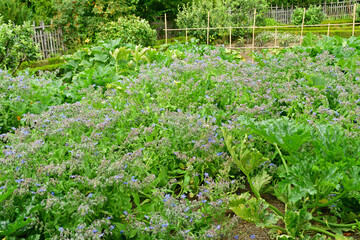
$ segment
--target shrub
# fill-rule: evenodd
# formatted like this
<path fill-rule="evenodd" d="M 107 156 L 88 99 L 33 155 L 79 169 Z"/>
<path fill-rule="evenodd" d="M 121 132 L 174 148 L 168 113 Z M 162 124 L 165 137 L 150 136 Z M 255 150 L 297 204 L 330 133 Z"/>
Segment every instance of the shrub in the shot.
<path fill-rule="evenodd" d="M 81 43 L 88 38 L 92 40 L 95 36 L 95 33 L 99 30 L 99 26 L 104 22 L 113 21 L 123 14 L 127 14 L 136 9 L 131 0 L 112 1 L 102 0 L 95 0 L 91 1 L 85 0 L 60 0 L 56 6 L 57 13 L 54 19 L 54 24 L 62 27 L 64 31 L 64 38 L 68 44 L 76 45 Z"/>
<path fill-rule="evenodd" d="M 6 22 L 11 21 L 15 23 L 16 24 L 21 24 L 25 21 L 31 20 L 33 15 L 31 9 L 27 7 L 26 3 L 20 0 L 1 0 L 0 3 L 0 16 L 2 16 L 5 23 Z"/>
<path fill-rule="evenodd" d="M 312 5 L 306 10 L 305 15 L 304 24 L 306 25 L 310 25 L 319 24 L 324 20 L 325 16 L 325 14 L 324 14 L 321 6 L 317 7 L 313 5 Z M 303 13 L 304 9 L 302 8 L 296 8 L 293 13 L 292 16 L 292 23 L 296 25 L 301 25 L 302 23 L 303 17 Z"/>
<path fill-rule="evenodd" d="M 360 16 L 360 8 L 357 4 L 356 13 L 355 15 L 357 20 L 359 20 Z"/>
<path fill-rule="evenodd" d="M 98 40 L 106 41 L 121 38 L 123 43 L 132 43 L 138 45 L 147 46 L 151 46 L 155 44 L 156 38 L 156 31 L 151 28 L 149 23 L 145 20 L 135 16 L 131 15 L 132 16 L 120 17 L 117 22 L 112 21 L 107 23 L 101 27 L 97 35 Z"/>
<path fill-rule="evenodd" d="M 25 23 L 22 25 L 15 25 L 14 27 L 13 22 L 3 23 L 0 17 L 0 68 L 7 69 L 13 69 L 13 73 L 15 73 L 17 69 L 21 64 L 23 62 L 31 60 L 36 60 L 40 55 L 40 51 L 38 47 L 34 42 L 32 38 L 33 31 L 31 26 L 29 23 Z"/>
<path fill-rule="evenodd" d="M 266 1 L 262 0 L 246 1 L 248 0 L 238 0 L 232 1 L 228 0 L 224 1 L 215 0 L 215 1 L 198 0 L 190 4 L 186 5 L 178 15 L 176 21 L 177 25 L 181 28 L 203 28 L 207 26 L 208 12 L 210 10 L 210 27 L 236 27 L 249 25 L 253 21 L 251 15 L 256 7 L 257 13 L 257 17 L 256 19 L 257 25 L 264 25 L 264 14 L 267 9 L 267 5 Z M 210 30 L 210 41 L 220 37 L 224 39 L 228 37 L 228 30 Z M 206 39 L 206 30 L 198 30 L 194 31 L 191 31 L 191 35 L 203 40 Z M 233 37 L 243 36 L 247 30 L 239 29 L 234 29 L 232 33 Z"/>

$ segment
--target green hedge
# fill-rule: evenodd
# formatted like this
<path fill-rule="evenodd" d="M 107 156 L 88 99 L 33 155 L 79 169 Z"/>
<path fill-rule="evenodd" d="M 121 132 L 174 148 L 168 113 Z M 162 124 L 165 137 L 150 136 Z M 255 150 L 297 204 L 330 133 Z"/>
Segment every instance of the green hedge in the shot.
<path fill-rule="evenodd" d="M 336 24 L 349 23 L 353 23 L 353 19 L 352 18 L 350 19 L 343 19 L 329 20 L 325 20 L 320 23 L 322 24 Z"/>
<path fill-rule="evenodd" d="M 37 61 L 31 61 L 22 63 L 20 67 L 19 66 L 19 70 L 23 70 L 29 68 L 36 68 L 43 67 L 49 65 L 53 65 L 63 63 L 66 61 L 60 57 L 54 57 L 56 58 L 51 58 L 43 60 Z"/>
<path fill-rule="evenodd" d="M 352 35 L 352 26 L 348 25 L 350 26 L 334 26 L 330 28 L 330 36 L 339 36 L 345 38 L 351 37 Z M 328 29 L 327 25 L 323 27 L 312 27 L 304 28 L 303 33 L 304 37 L 307 33 L 312 33 L 318 35 L 327 35 Z M 301 27 L 295 28 L 290 28 L 285 27 L 287 28 L 278 28 L 278 32 L 283 32 L 300 35 L 301 33 Z M 269 28 L 265 29 L 256 29 L 256 34 L 258 34 L 265 31 L 270 31 L 274 32 L 276 28 Z M 360 26 L 356 26 L 355 29 L 355 36 L 359 36 L 360 34 Z"/>
<path fill-rule="evenodd" d="M 63 74 L 64 73 L 64 69 L 63 71 L 62 67 L 65 63 L 63 62 L 61 63 L 54 64 L 38 67 L 34 68 L 30 68 L 29 70 L 29 74 L 31 75 L 38 74 L 40 70 L 41 71 L 43 72 L 46 71 L 53 72 L 57 70 L 57 69 L 61 70 L 59 72 L 59 74 Z"/>

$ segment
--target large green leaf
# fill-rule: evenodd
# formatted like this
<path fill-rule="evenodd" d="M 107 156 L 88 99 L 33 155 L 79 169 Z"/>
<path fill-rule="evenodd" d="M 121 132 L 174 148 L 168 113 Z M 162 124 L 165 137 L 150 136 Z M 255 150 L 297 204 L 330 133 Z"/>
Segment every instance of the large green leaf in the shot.
<path fill-rule="evenodd" d="M 249 176 L 252 171 L 256 169 L 263 163 L 268 160 L 257 150 L 255 149 L 249 149 L 249 147 L 247 141 L 248 137 L 246 136 L 239 146 L 233 144 L 234 138 L 231 136 L 227 135 L 227 134 L 223 128 L 223 133 L 225 142 L 228 149 L 235 163 L 241 170 L 245 175 Z"/>
<path fill-rule="evenodd" d="M 312 214 L 308 213 L 306 208 L 303 208 L 298 211 L 287 210 L 284 217 L 284 221 L 285 223 L 286 229 L 289 235 L 293 237 L 302 237 L 304 232 L 304 231 L 308 230 L 308 228 L 312 225 L 308 222 L 312 219 Z"/>
<path fill-rule="evenodd" d="M 11 195 L 16 189 L 16 187 L 14 187 L 9 189 L 4 193 L 5 194 L 0 195 L 0 203 L 2 202 L 10 196 L 11 196 Z"/>
<path fill-rule="evenodd" d="M 286 118 L 279 119 L 273 119 L 261 122 L 254 122 L 247 120 L 243 123 L 250 128 L 253 133 L 256 134 L 265 140 L 273 144 L 277 144 L 279 146 L 284 150 L 290 153 L 296 152 L 305 142 L 309 141 L 311 137 L 310 130 L 308 126 L 303 124 L 299 124 Z"/>
<path fill-rule="evenodd" d="M 257 199 L 253 197 L 251 197 L 250 193 L 247 192 L 240 195 L 236 195 L 230 198 L 230 209 L 238 216 L 246 221 L 253 223 L 260 227 L 264 227 L 276 224 L 280 218 L 276 215 L 268 211 L 268 205 L 265 200 L 261 199 Z"/>

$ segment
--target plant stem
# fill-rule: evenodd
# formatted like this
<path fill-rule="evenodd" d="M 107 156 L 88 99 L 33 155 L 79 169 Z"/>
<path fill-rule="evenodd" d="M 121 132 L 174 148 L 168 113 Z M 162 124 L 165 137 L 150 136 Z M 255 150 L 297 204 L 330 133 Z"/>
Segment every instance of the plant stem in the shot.
<path fill-rule="evenodd" d="M 330 205 L 345 195 L 347 192 L 345 189 L 343 192 L 332 199 L 328 202 L 323 204 L 315 205 L 317 204 L 310 205 L 309 208 L 313 208 L 316 207 L 320 208 L 325 207 Z"/>
<path fill-rule="evenodd" d="M 249 175 L 246 175 L 248 181 L 251 189 L 257 199 L 262 199 L 260 195 L 253 186 L 251 179 Z M 279 216 L 283 217 L 284 215 L 281 211 L 274 206 L 268 203 L 266 203 L 270 206 L 268 207 Z"/>
<path fill-rule="evenodd" d="M 283 157 L 282 153 L 281 152 L 276 143 L 274 143 L 275 146 L 279 154 L 285 168 L 287 174 L 289 174 L 289 172 L 287 164 L 284 158 Z M 288 195 L 290 195 L 291 189 L 291 184 L 289 184 L 288 187 Z M 287 208 L 287 205 L 286 206 Z"/>
<path fill-rule="evenodd" d="M 333 234 L 323 229 L 312 226 L 310 226 L 309 229 L 310 231 L 314 231 L 322 233 L 327 235 L 333 238 L 337 237 Z"/>
<path fill-rule="evenodd" d="M 321 223 L 325 225 L 327 225 L 331 227 L 335 227 L 344 228 L 350 227 L 357 226 L 357 223 L 349 224 L 340 224 L 330 223 L 322 220 L 318 218 L 313 218 L 312 220 L 316 221 L 317 222 Z"/>
<path fill-rule="evenodd" d="M 279 154 L 284 166 L 287 173 L 289 173 L 288 167 L 286 163 L 285 159 L 284 159 L 282 154 L 276 143 L 274 143 L 275 146 Z"/>
<path fill-rule="evenodd" d="M 279 216 L 284 217 L 284 214 L 274 206 L 268 203 L 269 204 L 269 208 Z"/>

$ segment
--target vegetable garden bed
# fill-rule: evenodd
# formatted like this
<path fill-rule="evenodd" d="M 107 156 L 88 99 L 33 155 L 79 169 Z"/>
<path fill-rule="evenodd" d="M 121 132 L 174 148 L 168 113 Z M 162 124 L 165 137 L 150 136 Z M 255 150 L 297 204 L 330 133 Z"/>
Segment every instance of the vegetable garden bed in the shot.
<path fill-rule="evenodd" d="M 73 55 L 67 56 L 62 79 L 48 73 L 37 76 L 21 75 L 14 77 L 5 71 L 0 71 L 0 208 L 0 235 L 10 239 L 256 239 L 264 238 L 291 239 L 349 239 L 358 235 L 360 212 L 360 140 L 360 94 L 358 62 L 359 38 L 318 40 L 310 35 L 303 46 L 266 54 L 254 54 L 255 63 L 245 62 L 238 52 L 194 43 L 164 46 L 161 51 L 130 45 L 123 46 L 118 39 L 80 50 Z"/>

